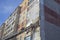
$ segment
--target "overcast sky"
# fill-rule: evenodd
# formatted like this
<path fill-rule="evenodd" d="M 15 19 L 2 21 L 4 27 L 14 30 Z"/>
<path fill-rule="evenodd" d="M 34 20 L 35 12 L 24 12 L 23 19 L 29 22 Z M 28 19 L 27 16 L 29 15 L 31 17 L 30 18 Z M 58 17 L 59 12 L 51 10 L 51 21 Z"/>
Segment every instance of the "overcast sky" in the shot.
<path fill-rule="evenodd" d="M 0 26 L 3 22 L 4 24 L 4 22 L 15 9 L 23 0 L 0 0 Z"/>

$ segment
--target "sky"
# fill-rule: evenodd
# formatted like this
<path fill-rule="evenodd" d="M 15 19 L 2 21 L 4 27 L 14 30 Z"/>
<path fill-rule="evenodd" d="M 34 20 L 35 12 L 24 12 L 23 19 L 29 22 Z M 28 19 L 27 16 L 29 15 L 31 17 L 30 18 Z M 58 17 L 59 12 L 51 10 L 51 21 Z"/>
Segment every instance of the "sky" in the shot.
<path fill-rule="evenodd" d="M 0 0 L 0 27 L 9 16 L 16 8 L 19 4 L 22 4 L 20 3 L 24 0 Z"/>

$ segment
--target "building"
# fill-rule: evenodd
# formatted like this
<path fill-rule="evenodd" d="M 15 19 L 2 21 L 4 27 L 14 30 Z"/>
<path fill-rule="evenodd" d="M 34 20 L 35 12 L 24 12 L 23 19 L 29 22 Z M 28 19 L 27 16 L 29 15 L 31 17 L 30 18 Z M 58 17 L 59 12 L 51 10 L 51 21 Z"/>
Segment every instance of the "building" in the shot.
<path fill-rule="evenodd" d="M 19 6 L 21 7 L 21 11 L 19 19 L 19 26 L 17 31 L 19 32 L 25 29 L 26 28 L 26 24 L 27 20 L 26 22 L 27 18 L 26 17 L 28 5 L 28 0 L 24 0 Z M 25 31 L 24 33 L 17 35 L 17 40 L 24 40 L 25 35 Z"/>
<path fill-rule="evenodd" d="M 40 40 L 41 39 L 40 36 L 40 31 L 39 18 L 39 0 L 24 0 L 21 5 L 21 10 L 24 10 L 22 11 L 21 11 L 20 15 L 20 19 L 19 22 L 20 20 L 19 27 L 18 32 L 19 30 L 19 32 L 24 30 L 25 28 L 30 27 L 30 28 L 26 30 L 26 31 L 22 33 L 17 36 L 17 40 Z M 26 7 L 26 5 L 27 5 L 27 6 Z M 37 20 L 36 21 L 36 19 L 37 19 Z M 23 26 L 22 27 L 22 25 L 23 25 Z"/>
<path fill-rule="evenodd" d="M 4 23 L 3 23 L 0 28 L 0 40 L 5 40 L 3 39 L 3 35 L 4 29 L 3 31 L 4 27 Z"/>
<path fill-rule="evenodd" d="M 7 40 L 40 40 L 41 39 L 40 36 L 40 26 L 39 21 L 40 23 L 39 18 L 39 10 L 40 12 L 39 5 L 39 0 L 24 0 L 17 8 L 9 17 L 4 23 L 5 23 L 4 32 L 3 33 L 4 37 L 3 38 Z M 17 35 L 13 35 L 16 34 L 17 33 Z M 26 30 L 26 31 L 25 32 L 25 30 Z M 20 33 L 21 32 L 23 33 Z"/>
<path fill-rule="evenodd" d="M 18 23 L 19 21 L 19 17 L 20 7 L 17 7 L 15 11 L 11 14 L 5 22 L 4 21 L 5 25 L 3 35 L 4 36 L 3 39 L 5 39 L 9 37 L 17 32 Z M 12 38 L 14 39 L 10 39 L 13 40 L 17 38 Z"/>
<path fill-rule="evenodd" d="M 6 38 L 6 40 L 60 40 L 60 1 L 58 0 L 23 0 L 23 1 L 17 8 L 9 18 L 4 22 L 5 24 L 3 28 L 2 35 L 3 35 L 2 38 Z"/>
<path fill-rule="evenodd" d="M 21 10 L 19 20 L 19 29 L 17 30 L 20 30 L 26 26 L 26 17 L 28 4 L 28 0 L 24 0 L 19 6 L 21 7 Z"/>
<path fill-rule="evenodd" d="M 0 37 L 1 39 L 0 40 L 3 40 L 4 35 L 3 35 L 5 24 L 6 23 L 3 23 L 0 28 Z"/>
<path fill-rule="evenodd" d="M 27 27 L 30 27 L 31 25 L 31 32 L 30 30 L 31 33 L 30 40 L 36 40 L 41 40 L 40 35 L 40 27 L 39 20 L 40 22 L 39 17 L 39 10 L 40 12 L 39 5 L 39 0 L 29 0 L 28 4 L 28 8 L 27 19 Z M 29 40 L 28 38 L 29 34 L 26 38 L 26 40 Z M 28 32 L 29 32 L 29 31 L 28 30 Z M 26 35 L 27 35 L 27 34 L 26 33 Z"/>
<path fill-rule="evenodd" d="M 1 40 L 2 36 L 2 30 L 0 28 L 0 40 Z"/>
<path fill-rule="evenodd" d="M 39 0 L 41 1 L 40 4 L 41 10 L 40 8 L 41 12 L 40 10 L 41 15 L 40 13 L 41 19 L 41 23 L 40 21 L 41 26 L 40 24 L 41 32 L 41 40 L 60 40 L 60 0 Z"/>

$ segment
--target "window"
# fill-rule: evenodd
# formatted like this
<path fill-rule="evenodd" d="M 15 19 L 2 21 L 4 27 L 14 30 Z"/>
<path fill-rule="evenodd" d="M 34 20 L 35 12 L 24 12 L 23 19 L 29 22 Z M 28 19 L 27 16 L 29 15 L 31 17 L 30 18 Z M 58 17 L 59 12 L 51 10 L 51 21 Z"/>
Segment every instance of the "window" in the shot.
<path fill-rule="evenodd" d="M 31 36 L 27 36 L 26 38 L 25 36 L 25 40 L 31 40 Z"/>
<path fill-rule="evenodd" d="M 22 36 L 20 36 L 20 40 L 22 40 Z"/>
<path fill-rule="evenodd" d="M 24 22 L 22 22 L 22 26 L 24 26 Z"/>
<path fill-rule="evenodd" d="M 13 28 L 12 27 L 9 31 L 8 29 L 8 33 L 12 31 Z"/>
<path fill-rule="evenodd" d="M 28 11 L 35 5 L 33 4 L 29 6 L 27 10 Z"/>
<path fill-rule="evenodd" d="M 15 21 L 11 24 L 13 25 Z"/>
<path fill-rule="evenodd" d="M 31 5 L 30 4 L 27 10 L 28 11 L 35 6 L 35 5 L 39 2 L 35 0 Z M 28 4 L 29 4 L 29 3 L 28 2 Z"/>
<path fill-rule="evenodd" d="M 9 19 L 10 22 L 11 18 L 11 16 Z"/>
<path fill-rule="evenodd" d="M 26 6 L 26 1 L 25 4 Z"/>
<path fill-rule="evenodd" d="M 28 5 L 29 5 L 35 0 L 29 0 Z"/>
<path fill-rule="evenodd" d="M 35 33 L 33 35 L 33 40 L 40 40 L 40 27 L 38 27 L 35 31 Z"/>
<path fill-rule="evenodd" d="M 13 16 L 17 15 L 15 14 L 14 12 Z"/>
<path fill-rule="evenodd" d="M 8 26 L 8 25 L 9 24 L 5 25 Z"/>
<path fill-rule="evenodd" d="M 8 25 L 6 29 L 4 30 L 8 30 L 11 26 L 12 25 Z"/>

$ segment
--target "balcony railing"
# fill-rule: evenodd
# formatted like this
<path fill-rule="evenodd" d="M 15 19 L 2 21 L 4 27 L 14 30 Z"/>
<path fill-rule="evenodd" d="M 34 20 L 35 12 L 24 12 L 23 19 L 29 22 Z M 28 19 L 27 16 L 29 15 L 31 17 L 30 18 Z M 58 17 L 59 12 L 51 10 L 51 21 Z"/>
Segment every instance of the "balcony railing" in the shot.
<path fill-rule="evenodd" d="M 21 34 L 26 31 L 32 28 L 32 30 L 35 29 L 35 28 L 40 26 L 39 23 L 39 21 L 34 24 L 31 24 L 29 27 L 21 29 L 23 30 L 21 31 L 16 33 L 4 39 L 7 40 L 8 40 L 15 37 L 20 34 Z"/>

